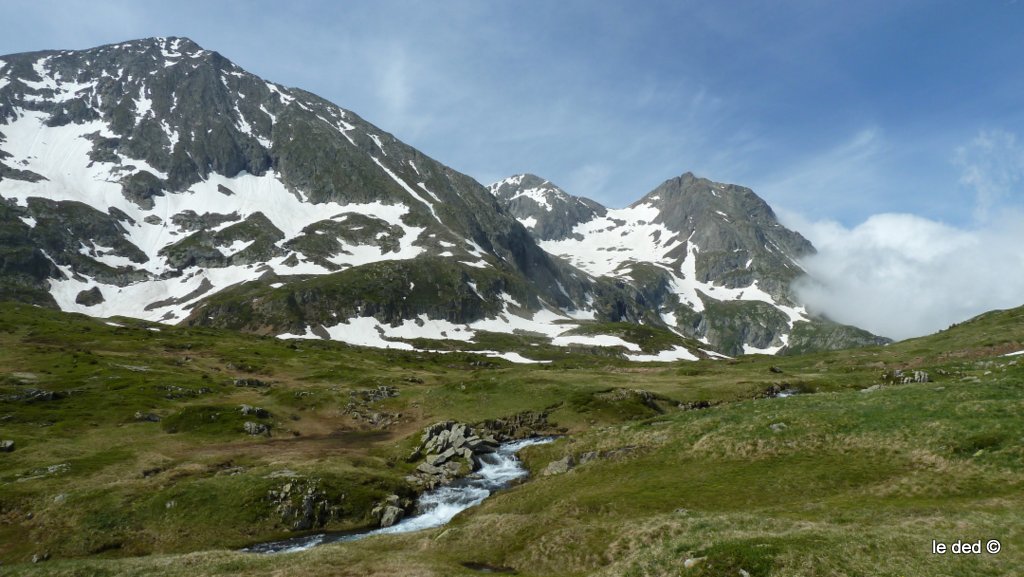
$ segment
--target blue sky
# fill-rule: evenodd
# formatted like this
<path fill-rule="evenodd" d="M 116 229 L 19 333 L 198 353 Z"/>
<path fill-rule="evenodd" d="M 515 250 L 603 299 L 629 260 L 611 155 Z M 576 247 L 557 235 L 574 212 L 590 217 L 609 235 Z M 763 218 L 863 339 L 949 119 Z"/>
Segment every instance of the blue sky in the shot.
<path fill-rule="evenodd" d="M 615 207 L 627 205 L 667 179 L 689 170 L 716 180 L 749 185 L 776 208 L 786 223 L 807 234 L 828 259 L 858 260 L 854 252 L 866 233 L 892 239 L 912 221 L 871 218 L 887 214 L 930 224 L 919 233 L 948 237 L 951 231 L 975 236 L 1002 227 L 1010 234 L 1024 225 L 1015 215 L 1022 203 L 1024 112 L 1024 3 L 1004 0 L 951 1 L 759 2 L 469 0 L 306 2 L 52 2 L 6 1 L 0 54 L 48 48 L 80 48 L 146 36 L 185 35 L 267 79 L 313 91 L 358 114 L 450 166 L 487 183 L 517 172 L 534 172 L 573 192 Z M 1004 296 L 975 306 L 1010 306 Z M 887 333 L 902 336 L 926 329 L 916 327 Z M 822 279 L 824 285 L 846 283 L 842 276 Z M 938 307 L 950 310 L 955 290 Z M 892 246 L 898 257 L 910 254 L 904 246 Z"/>

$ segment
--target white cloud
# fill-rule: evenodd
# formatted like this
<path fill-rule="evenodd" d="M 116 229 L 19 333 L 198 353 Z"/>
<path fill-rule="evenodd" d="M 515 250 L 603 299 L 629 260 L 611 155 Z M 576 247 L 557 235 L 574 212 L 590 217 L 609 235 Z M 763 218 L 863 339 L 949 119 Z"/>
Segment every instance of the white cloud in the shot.
<path fill-rule="evenodd" d="M 809 238 L 820 251 L 802 262 L 809 275 L 794 286 L 799 296 L 810 308 L 840 322 L 856 325 L 876 333 L 898 339 L 928 334 L 989 310 L 1024 305 L 1024 213 L 1020 209 L 1020 188 L 1024 175 L 1024 153 L 1011 133 L 987 131 L 957 150 L 955 163 L 963 169 L 961 181 L 976 193 L 974 227 L 957 227 L 911 214 L 878 214 L 851 228 L 832 221 L 811 221 L 786 210 L 779 211 L 782 220 Z"/>

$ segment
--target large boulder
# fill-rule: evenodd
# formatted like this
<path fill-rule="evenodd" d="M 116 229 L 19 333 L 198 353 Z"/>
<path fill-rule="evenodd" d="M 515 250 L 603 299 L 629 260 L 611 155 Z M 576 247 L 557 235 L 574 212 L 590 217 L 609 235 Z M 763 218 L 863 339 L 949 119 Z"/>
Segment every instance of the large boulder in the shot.
<path fill-rule="evenodd" d="M 543 476 L 548 476 L 562 474 L 566 473 L 576 466 L 576 462 L 572 455 L 567 455 L 567 456 L 559 460 L 549 463 L 542 473 Z"/>
<path fill-rule="evenodd" d="M 405 514 L 404 510 L 394 505 L 387 505 L 383 510 L 380 525 L 383 528 L 389 527 L 397 523 L 403 519 Z"/>

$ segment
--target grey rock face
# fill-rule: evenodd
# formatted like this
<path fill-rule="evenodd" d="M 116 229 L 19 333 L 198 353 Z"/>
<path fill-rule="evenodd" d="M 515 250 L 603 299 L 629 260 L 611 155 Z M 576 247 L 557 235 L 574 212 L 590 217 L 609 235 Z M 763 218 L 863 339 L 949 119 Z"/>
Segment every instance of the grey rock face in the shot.
<path fill-rule="evenodd" d="M 799 234 L 781 225 L 769 205 L 748 188 L 737 185 L 718 183 L 686 173 L 679 177 L 668 180 L 633 205 L 649 204 L 658 208 L 658 216 L 655 221 L 663 224 L 700 247 L 697 263 L 697 277 L 704 282 L 715 282 L 730 287 L 744 286 L 752 279 L 758 279 L 760 287 L 784 302 L 791 302 L 788 292 L 789 282 L 803 272 L 795 262 L 800 258 L 815 252 L 812 244 Z M 748 259 L 752 260 L 750 277 L 735 274 Z"/>

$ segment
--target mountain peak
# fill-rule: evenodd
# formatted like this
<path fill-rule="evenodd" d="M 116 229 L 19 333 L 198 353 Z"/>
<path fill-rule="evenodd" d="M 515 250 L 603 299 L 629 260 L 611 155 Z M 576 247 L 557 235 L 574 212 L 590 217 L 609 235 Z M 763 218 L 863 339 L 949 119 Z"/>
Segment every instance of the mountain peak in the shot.
<path fill-rule="evenodd" d="M 490 185 L 488 189 L 496 199 L 539 239 L 550 240 L 563 238 L 571 234 L 576 224 L 592 219 L 595 215 L 603 215 L 606 211 L 605 207 L 587 198 L 571 195 L 550 181 L 529 173 L 525 173 L 506 178 Z"/>

